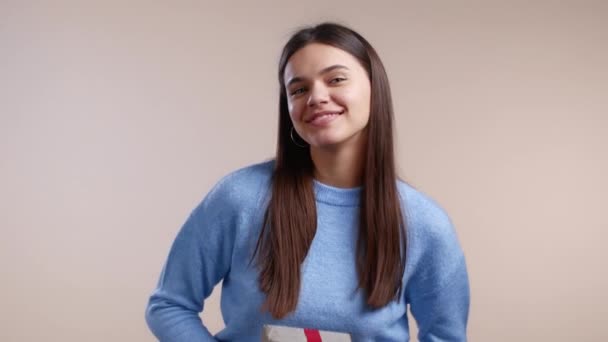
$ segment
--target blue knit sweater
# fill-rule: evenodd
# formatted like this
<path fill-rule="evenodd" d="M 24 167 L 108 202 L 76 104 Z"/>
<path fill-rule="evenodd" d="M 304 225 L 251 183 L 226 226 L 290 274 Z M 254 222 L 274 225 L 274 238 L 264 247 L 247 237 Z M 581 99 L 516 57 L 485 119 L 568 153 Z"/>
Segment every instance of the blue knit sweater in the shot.
<path fill-rule="evenodd" d="M 469 284 L 464 256 L 449 217 L 433 200 L 399 180 L 398 189 L 407 222 L 407 259 L 403 281 L 402 297 L 375 311 L 366 306 L 363 292 L 357 289 L 357 274 L 355 264 L 360 188 L 341 189 L 314 182 L 318 220 L 317 232 L 301 269 L 301 288 L 297 309 L 282 320 L 276 320 L 259 310 L 265 298 L 258 285 L 258 272 L 250 262 L 261 228 L 269 191 L 273 162 L 263 162 L 231 173 L 218 182 L 186 220 L 174 242 L 156 288 L 150 297 L 146 312 L 146 320 L 152 332 L 162 341 L 259 341 L 264 323 L 350 333 L 353 341 L 409 341 L 407 304 L 419 326 L 419 341 L 424 342 L 449 341 L 465 341 L 469 304 Z M 213 337 L 198 318 L 204 301 L 211 293 L 214 286 L 222 280 L 221 309 L 226 328 Z"/>

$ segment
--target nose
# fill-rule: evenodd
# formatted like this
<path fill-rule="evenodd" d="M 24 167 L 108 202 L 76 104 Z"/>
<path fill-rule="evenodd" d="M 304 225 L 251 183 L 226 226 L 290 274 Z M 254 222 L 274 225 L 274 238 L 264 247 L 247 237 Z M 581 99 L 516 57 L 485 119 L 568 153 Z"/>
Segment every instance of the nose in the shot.
<path fill-rule="evenodd" d="M 329 99 L 329 93 L 327 87 L 323 86 L 324 85 L 315 84 L 317 85 L 313 85 L 309 93 L 310 95 L 307 102 L 308 106 L 312 107 L 316 106 L 320 104 L 324 104 L 328 103 Z"/>

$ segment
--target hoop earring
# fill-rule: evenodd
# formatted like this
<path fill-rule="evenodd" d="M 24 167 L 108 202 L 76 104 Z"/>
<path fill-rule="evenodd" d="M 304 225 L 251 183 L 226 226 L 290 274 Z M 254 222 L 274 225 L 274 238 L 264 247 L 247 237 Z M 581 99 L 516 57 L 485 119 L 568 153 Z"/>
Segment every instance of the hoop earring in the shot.
<path fill-rule="evenodd" d="M 290 135 L 292 142 L 297 146 L 303 148 L 304 148 L 308 145 L 304 145 L 298 144 L 298 143 L 294 138 L 293 133 L 294 131 L 294 127 L 292 126 L 291 128 Z"/>

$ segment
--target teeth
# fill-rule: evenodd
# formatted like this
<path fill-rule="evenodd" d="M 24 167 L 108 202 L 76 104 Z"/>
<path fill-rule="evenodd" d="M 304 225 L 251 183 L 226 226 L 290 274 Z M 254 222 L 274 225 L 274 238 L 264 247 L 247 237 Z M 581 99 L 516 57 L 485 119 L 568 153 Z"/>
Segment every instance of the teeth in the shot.
<path fill-rule="evenodd" d="M 319 116 L 314 119 L 314 121 L 319 120 L 328 116 L 334 116 L 338 114 L 336 113 L 333 113 L 329 114 L 324 114 Z"/>
<path fill-rule="evenodd" d="M 323 114 L 318 116 L 317 116 L 313 119 L 308 122 L 311 122 L 316 121 L 326 117 L 329 116 L 334 116 L 342 114 L 342 112 L 334 112 L 332 113 Z"/>

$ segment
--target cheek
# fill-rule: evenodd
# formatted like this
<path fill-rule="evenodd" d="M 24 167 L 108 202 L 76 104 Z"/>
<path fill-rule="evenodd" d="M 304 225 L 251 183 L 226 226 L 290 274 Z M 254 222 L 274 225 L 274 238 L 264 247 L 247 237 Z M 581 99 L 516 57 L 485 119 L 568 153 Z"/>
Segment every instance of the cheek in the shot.
<path fill-rule="evenodd" d="M 336 98 L 336 102 L 348 108 L 351 113 L 360 116 L 368 116 L 370 108 L 370 95 L 369 91 L 363 88 L 358 88 L 343 92 L 340 96 Z"/>
<path fill-rule="evenodd" d="M 290 118 L 295 122 L 299 121 L 303 114 L 302 106 L 298 101 L 292 102 L 293 101 L 288 101 L 288 109 Z"/>
<path fill-rule="evenodd" d="M 360 99 L 360 110 L 362 111 L 362 115 L 364 115 L 367 121 L 370 115 L 371 103 L 371 90 L 368 85 L 368 86 L 364 87 L 361 89 L 361 93 L 359 97 Z"/>
<path fill-rule="evenodd" d="M 287 104 L 287 106 L 289 115 L 292 120 L 294 119 L 293 114 L 294 116 L 294 104 L 290 101 L 288 99 Z"/>

